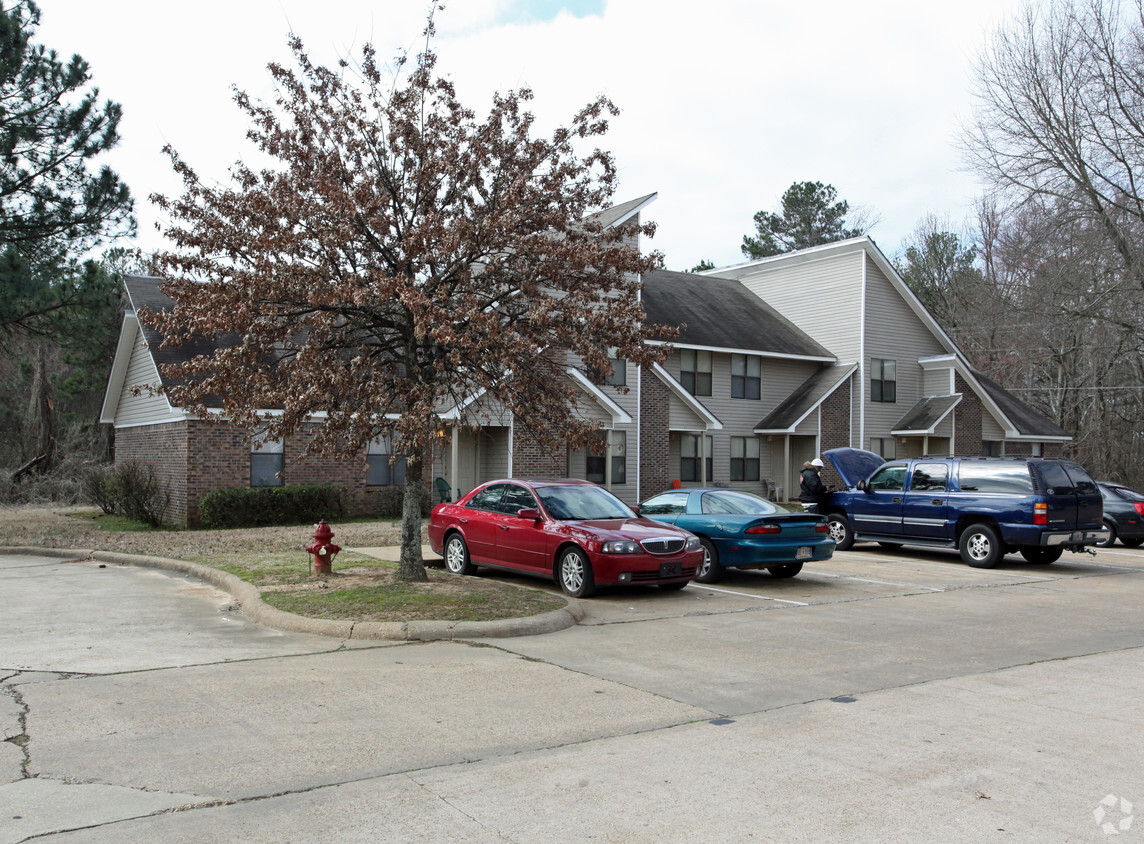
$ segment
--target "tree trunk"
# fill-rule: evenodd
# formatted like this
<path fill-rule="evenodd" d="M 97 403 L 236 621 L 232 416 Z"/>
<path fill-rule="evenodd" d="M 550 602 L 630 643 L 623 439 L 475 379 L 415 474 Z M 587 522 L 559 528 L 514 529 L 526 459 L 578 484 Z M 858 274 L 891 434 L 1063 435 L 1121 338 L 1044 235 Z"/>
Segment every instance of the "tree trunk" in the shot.
<path fill-rule="evenodd" d="M 422 542 L 422 524 L 421 505 L 423 493 L 422 462 L 420 455 L 407 455 L 402 516 L 402 532 L 398 579 L 404 581 L 428 581 L 421 550 Z"/>
<path fill-rule="evenodd" d="M 34 440 L 32 444 L 36 471 L 42 474 L 48 472 L 53 464 L 56 441 L 56 424 L 54 412 L 54 399 L 47 365 L 45 344 L 39 343 L 35 355 L 28 419 L 28 429 Z"/>

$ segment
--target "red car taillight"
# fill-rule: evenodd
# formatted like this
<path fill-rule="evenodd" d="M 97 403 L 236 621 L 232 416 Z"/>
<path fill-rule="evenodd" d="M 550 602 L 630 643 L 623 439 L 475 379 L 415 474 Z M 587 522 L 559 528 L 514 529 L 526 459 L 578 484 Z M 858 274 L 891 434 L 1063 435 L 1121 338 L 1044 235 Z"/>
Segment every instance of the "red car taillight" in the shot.
<path fill-rule="evenodd" d="M 1134 505 L 1136 512 L 1144 517 L 1144 502 L 1135 502 Z"/>
<path fill-rule="evenodd" d="M 815 531 L 821 533 L 825 533 L 829 532 L 829 524 L 824 522 L 816 525 Z"/>
<path fill-rule="evenodd" d="M 1036 525 L 1048 525 L 1048 505 L 1045 503 L 1037 503 L 1034 507 L 1033 523 Z"/>
<path fill-rule="evenodd" d="M 781 532 L 781 526 L 774 524 L 760 524 L 749 527 L 745 530 L 745 534 L 773 534 Z"/>

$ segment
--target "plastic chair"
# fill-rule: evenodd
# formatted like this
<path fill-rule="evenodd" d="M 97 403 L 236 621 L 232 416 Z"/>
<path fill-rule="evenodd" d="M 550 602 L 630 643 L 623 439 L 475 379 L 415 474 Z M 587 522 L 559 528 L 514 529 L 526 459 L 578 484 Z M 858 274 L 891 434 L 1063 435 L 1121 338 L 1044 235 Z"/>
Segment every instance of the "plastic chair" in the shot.
<path fill-rule="evenodd" d="M 441 503 L 450 502 L 452 501 L 451 492 L 451 487 L 445 479 L 441 477 L 436 477 L 434 483 Z"/>

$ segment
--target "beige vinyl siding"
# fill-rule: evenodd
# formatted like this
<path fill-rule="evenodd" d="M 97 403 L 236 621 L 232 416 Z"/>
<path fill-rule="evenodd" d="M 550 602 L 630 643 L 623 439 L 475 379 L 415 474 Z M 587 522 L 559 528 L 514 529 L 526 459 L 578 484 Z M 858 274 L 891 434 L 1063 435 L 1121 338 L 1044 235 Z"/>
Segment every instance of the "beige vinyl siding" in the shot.
<path fill-rule="evenodd" d="M 1000 441 L 1005 438 L 1004 430 L 998 422 L 988 413 L 984 413 L 982 421 L 982 436 L 983 440 L 991 440 Z"/>
<path fill-rule="evenodd" d="M 145 342 L 142 332 L 138 332 L 134 343 L 115 419 L 116 428 L 134 425 L 167 422 L 182 418 L 181 415 L 172 411 L 164 395 L 152 395 L 145 391 L 136 397 L 131 391 L 131 386 L 140 386 L 155 385 L 159 383 L 159 374 Z"/>
<path fill-rule="evenodd" d="M 951 369 L 945 369 L 933 369 L 925 370 L 923 376 L 923 396 L 936 396 L 953 394 L 953 381 Z"/>
<path fill-rule="evenodd" d="M 865 437 L 888 436 L 893 427 L 926 393 L 923 389 L 923 370 L 917 358 L 940 354 L 946 351 L 929 329 L 914 312 L 874 262 L 867 258 L 866 275 L 866 345 L 863 366 L 863 387 L 866 404 Z M 896 362 L 896 402 L 875 402 L 870 400 L 870 363 L 872 359 L 892 360 Z"/>
<path fill-rule="evenodd" d="M 835 355 L 841 361 L 856 360 L 860 353 L 860 321 L 861 293 L 860 276 L 865 253 L 859 247 L 855 252 L 789 265 L 764 264 L 736 275 L 745 286 Z"/>
<path fill-rule="evenodd" d="M 675 430 L 696 431 L 706 429 L 706 420 L 701 418 L 693 409 L 672 392 L 669 397 L 669 430 Z"/>

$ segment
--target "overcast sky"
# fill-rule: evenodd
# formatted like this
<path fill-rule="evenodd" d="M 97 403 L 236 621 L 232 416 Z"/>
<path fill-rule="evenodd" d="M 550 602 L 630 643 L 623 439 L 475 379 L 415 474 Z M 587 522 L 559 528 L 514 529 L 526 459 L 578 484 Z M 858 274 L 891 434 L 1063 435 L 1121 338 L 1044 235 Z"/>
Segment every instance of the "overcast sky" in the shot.
<path fill-rule="evenodd" d="M 669 269 L 686 269 L 706 258 L 722 266 L 744 260 L 739 248 L 757 210 L 776 210 L 782 193 L 795 181 L 814 180 L 835 185 L 841 197 L 881 218 L 870 234 L 891 257 L 924 214 L 948 215 L 956 226 L 969 217 L 979 188 L 957 149 L 959 126 L 971 113 L 972 64 L 990 31 L 1018 9 L 1019 0 L 961 0 L 956 4 L 906 0 L 803 0 L 700 0 L 452 0 L 438 17 L 440 69 L 454 78 L 461 100 L 480 115 L 487 111 L 491 92 L 531 86 L 539 128 L 550 131 L 601 92 L 623 109 L 601 144 L 614 152 L 622 175 L 616 202 L 658 191 L 647 215 L 660 226 L 651 246 L 664 252 Z M 88 60 L 102 95 L 123 104 L 122 143 L 107 159 L 136 195 L 140 247 L 159 248 L 150 193 L 176 194 L 180 187 L 160 149 L 169 142 L 202 177 L 226 181 L 229 165 L 246 152 L 245 120 L 232 101 L 232 84 L 259 98 L 272 98 L 267 62 L 288 62 L 287 32 L 301 36 L 316 61 L 332 64 L 340 55 L 359 55 L 362 42 L 373 41 L 381 58 L 419 49 L 428 0 L 200 0 L 190 3 L 144 0 L 40 0 L 43 16 L 36 40 L 67 55 L 77 52 Z"/>

